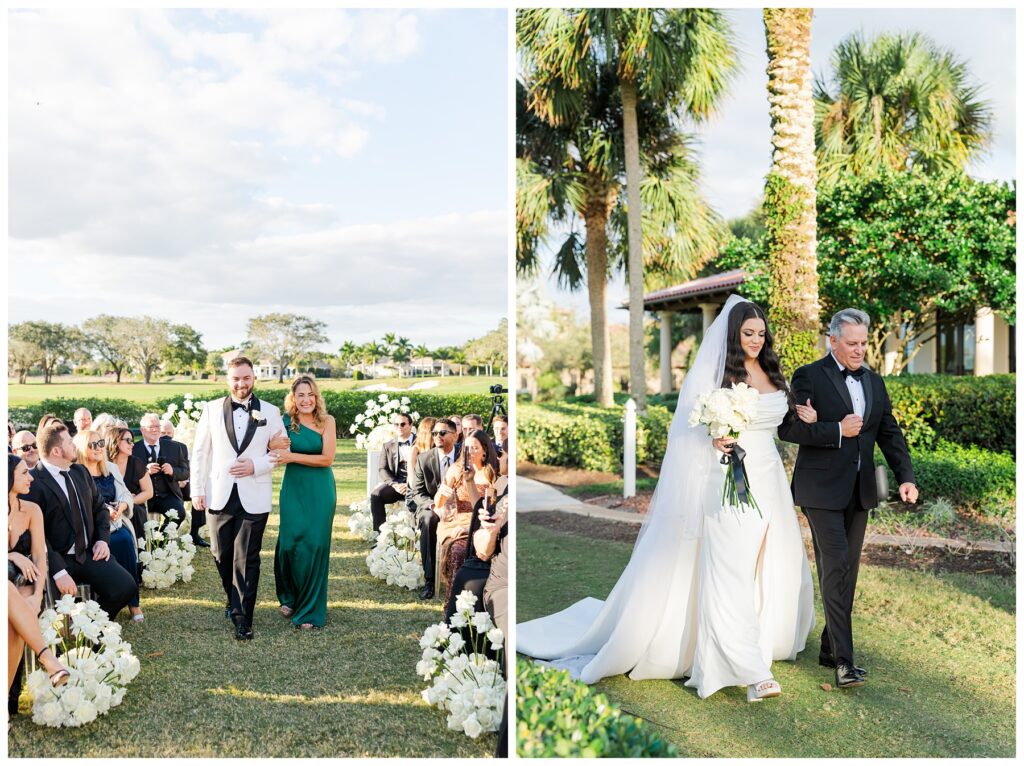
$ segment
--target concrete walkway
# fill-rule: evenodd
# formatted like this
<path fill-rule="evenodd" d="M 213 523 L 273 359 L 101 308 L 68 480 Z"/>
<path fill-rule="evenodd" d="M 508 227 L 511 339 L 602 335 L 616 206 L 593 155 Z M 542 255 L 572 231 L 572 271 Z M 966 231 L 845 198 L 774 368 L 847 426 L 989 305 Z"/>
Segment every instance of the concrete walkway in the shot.
<path fill-rule="evenodd" d="M 556 511 L 638 525 L 642 523 L 643 517 L 635 512 L 617 510 L 583 502 L 563 493 L 552 486 L 529 478 L 516 477 L 516 512 Z M 911 538 L 868 533 L 865 538 L 866 544 L 897 545 L 911 545 L 918 547 L 948 548 L 959 551 L 969 547 L 975 551 L 1015 552 L 1015 543 L 989 540 L 971 541 L 919 536 Z M 810 541 L 810 530 L 801 526 L 805 541 Z"/>

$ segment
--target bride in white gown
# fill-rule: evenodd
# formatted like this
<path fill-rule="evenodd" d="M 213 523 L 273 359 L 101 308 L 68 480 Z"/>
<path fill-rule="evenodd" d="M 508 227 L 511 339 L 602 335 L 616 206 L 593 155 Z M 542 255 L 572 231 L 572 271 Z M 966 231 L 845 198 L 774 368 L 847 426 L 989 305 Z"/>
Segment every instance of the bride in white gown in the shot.
<path fill-rule="evenodd" d="M 561 666 L 586 683 L 628 672 L 631 679 L 685 678 L 702 699 L 727 686 L 746 686 L 751 702 L 782 693 L 771 673 L 772 660 L 795 660 L 814 625 L 813 584 L 786 474 L 773 438 L 777 427 L 787 416 L 811 423 L 816 415 L 810 407 L 799 407 L 791 414 L 790 399 L 761 309 L 738 296 L 731 296 L 707 332 L 680 394 L 657 487 L 628 565 L 605 602 L 589 597 L 560 612 L 517 626 L 517 652 Z M 731 448 L 728 439 L 712 441 L 704 426 L 689 427 L 688 418 L 698 395 L 738 380 L 744 381 L 761 392 L 757 416 L 737 442 L 747 453 L 744 461 L 751 491 L 761 512 L 722 507 L 724 469 L 718 458 Z"/>

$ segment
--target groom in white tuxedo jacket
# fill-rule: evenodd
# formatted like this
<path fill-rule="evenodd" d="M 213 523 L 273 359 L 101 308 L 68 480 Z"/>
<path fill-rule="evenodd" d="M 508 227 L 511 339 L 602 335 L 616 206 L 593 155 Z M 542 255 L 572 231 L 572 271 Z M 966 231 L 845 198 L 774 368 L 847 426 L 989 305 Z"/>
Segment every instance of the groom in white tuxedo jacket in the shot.
<path fill-rule="evenodd" d="M 193 507 L 197 510 L 207 510 L 212 552 L 218 567 L 227 600 L 226 613 L 234 623 L 236 640 L 249 640 L 253 637 L 252 624 L 260 572 L 260 552 L 267 519 L 272 507 L 272 471 L 275 464 L 268 453 L 270 438 L 285 431 L 278 407 L 256 398 L 253 392 L 254 374 L 252 363 L 246 357 L 238 357 L 228 363 L 229 396 L 207 402 L 197 425 L 191 469 Z"/>

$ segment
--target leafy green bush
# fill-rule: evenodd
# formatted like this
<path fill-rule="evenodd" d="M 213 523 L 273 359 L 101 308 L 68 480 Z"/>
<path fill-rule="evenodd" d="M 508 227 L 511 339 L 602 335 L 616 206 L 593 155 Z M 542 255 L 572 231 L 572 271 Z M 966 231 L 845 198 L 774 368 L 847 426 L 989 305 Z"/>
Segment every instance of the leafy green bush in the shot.
<path fill-rule="evenodd" d="M 520 757 L 677 757 L 678 753 L 673 745 L 663 742 L 643 721 L 623 713 L 609 702 L 604 694 L 595 694 L 588 685 L 570 679 L 568 672 L 543 667 L 530 661 L 518 660 L 517 665 L 517 751 Z"/>
<path fill-rule="evenodd" d="M 598 471 L 619 471 L 621 467 L 624 439 L 624 408 L 620 406 L 602 408 L 592 404 L 574 403 L 546 404 L 520 404 L 517 411 L 518 458 L 544 464 L 566 466 Z M 638 418 L 637 439 L 637 462 L 660 462 L 667 446 L 667 434 L 672 415 L 665 407 L 649 406 L 647 417 Z"/>
<path fill-rule="evenodd" d="M 959 507 L 966 507 L 988 516 L 1007 517 L 1015 514 L 1015 460 L 1008 454 L 989 450 L 971 445 L 965 446 L 940 439 L 933 448 L 911 450 L 911 456 L 916 480 L 923 499 L 931 501 L 941 497 L 947 498 Z M 887 468 L 891 488 L 897 487 L 892 472 Z M 876 464 L 884 464 L 884 460 L 876 449 Z"/>
<path fill-rule="evenodd" d="M 90 397 L 74 398 L 60 398 L 45 399 L 31 406 L 10 410 L 10 417 L 18 424 L 31 424 L 33 431 L 44 414 L 51 413 L 67 423 L 71 423 L 76 409 L 84 407 L 90 411 L 94 418 L 105 411 L 116 418 L 124 420 L 132 427 L 137 427 L 139 419 L 149 408 L 145 405 L 123 399 Z"/>

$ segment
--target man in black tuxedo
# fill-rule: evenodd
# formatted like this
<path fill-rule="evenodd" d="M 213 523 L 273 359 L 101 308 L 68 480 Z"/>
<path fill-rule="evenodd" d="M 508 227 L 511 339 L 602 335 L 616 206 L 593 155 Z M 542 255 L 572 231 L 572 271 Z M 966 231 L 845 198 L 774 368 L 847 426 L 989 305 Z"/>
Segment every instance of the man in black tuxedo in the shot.
<path fill-rule="evenodd" d="M 795 503 L 803 508 L 811 529 L 826 622 L 821 638 L 820 665 L 834 668 L 838 688 L 864 685 L 867 672 L 854 664 L 851 616 L 868 511 L 878 504 L 873 455 L 877 443 L 900 484 L 899 495 L 904 502 L 916 502 L 918 494 L 906 441 L 894 416 L 883 378 L 863 366 L 868 334 L 869 316 L 858 309 L 844 309 L 832 317 L 829 329 L 831 352 L 820 360 L 796 370 L 791 386 L 797 402 L 810 404 L 817 413 L 817 423 L 805 424 L 791 413 L 778 428 L 779 438 L 800 444 L 792 485 Z"/>
<path fill-rule="evenodd" d="M 185 514 L 183 495 L 179 482 L 188 480 L 190 475 L 186 449 L 183 444 L 167 439 L 161 439 L 160 417 L 153 413 L 147 413 L 140 419 L 140 427 L 143 438 L 133 445 L 133 455 L 145 463 L 153 485 L 154 495 L 147 503 L 147 509 L 151 519 L 156 515 L 166 516 L 169 511 L 177 513 L 176 522 L 180 524 L 184 520 Z"/>
<path fill-rule="evenodd" d="M 417 473 L 412 486 L 412 494 L 416 509 L 416 519 L 420 534 L 420 548 L 426 583 L 419 593 L 420 598 L 426 600 L 434 597 L 435 591 L 434 575 L 435 565 L 436 533 L 439 515 L 434 506 L 434 499 L 447 471 L 459 457 L 460 451 L 456 444 L 457 434 L 455 421 L 449 419 L 438 419 L 433 428 L 434 447 L 419 455 L 417 462 Z"/>
<path fill-rule="evenodd" d="M 72 463 L 76 451 L 66 425 L 56 421 L 42 429 L 38 435 L 41 457 L 39 462 L 31 472 L 34 479 L 26 499 L 38 504 L 42 510 L 50 571 L 55 585 L 62 594 L 76 594 L 79 582 L 90 584 L 96 600 L 112 620 L 139 593 L 135 578 L 111 557 L 109 549 L 110 529 L 109 514 L 88 471 L 84 466 Z"/>
<path fill-rule="evenodd" d="M 381 482 L 370 494 L 370 505 L 374 531 L 377 532 L 386 519 L 385 505 L 402 501 L 407 496 L 408 455 L 413 443 L 412 420 L 409 414 L 399 413 L 394 415 L 392 421 L 399 433 L 397 438 L 386 443 L 383 447 L 379 467 L 379 475 Z"/>

